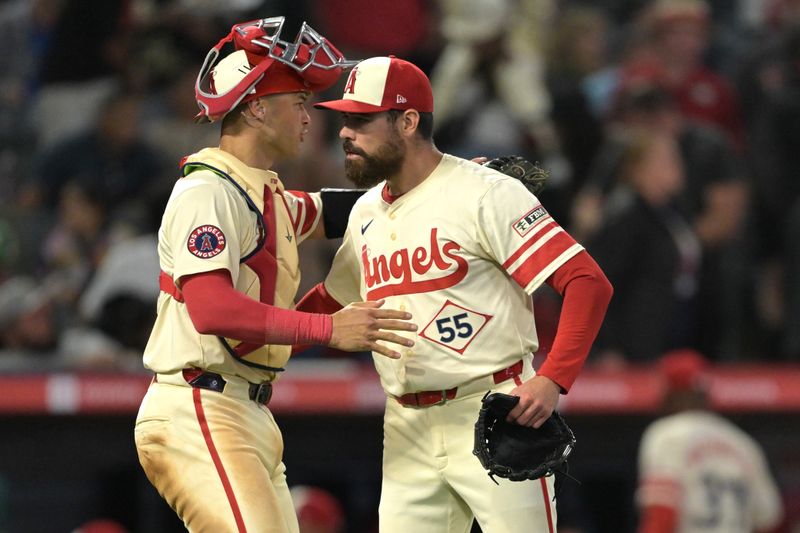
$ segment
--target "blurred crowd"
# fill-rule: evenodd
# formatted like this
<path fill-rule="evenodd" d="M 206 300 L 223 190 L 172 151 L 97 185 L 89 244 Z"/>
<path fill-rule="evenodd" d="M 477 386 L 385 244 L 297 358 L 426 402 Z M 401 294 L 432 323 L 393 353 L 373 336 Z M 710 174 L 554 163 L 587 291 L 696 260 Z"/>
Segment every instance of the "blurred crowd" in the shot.
<path fill-rule="evenodd" d="M 414 61 L 430 75 L 436 96 L 435 139 L 439 149 L 464 157 L 518 154 L 543 163 L 552 174 L 541 200 L 547 208 L 595 257 L 615 287 L 615 295 L 589 364 L 617 367 L 632 362 L 649 362 L 670 349 L 692 347 L 716 360 L 797 361 L 800 357 L 800 159 L 793 151 L 800 148 L 800 0 L 279 0 L 7 0 L 0 2 L 0 42 L 7 53 L 0 56 L 0 311 L 0 371 L 17 369 L 94 368 L 139 369 L 158 297 L 157 227 L 182 157 L 219 141 L 217 125 L 195 125 L 194 79 L 208 50 L 235 22 L 277 15 L 288 17 L 282 38 L 290 40 L 304 19 L 352 59 L 392 54 Z M 277 169 L 288 188 L 313 191 L 325 186 L 345 187 L 336 118 L 310 109 L 312 125 L 300 158 Z M 322 279 L 339 242 L 305 243 L 301 293 Z M 558 299 L 544 289 L 535 296 L 542 351 L 546 351 L 558 319 Z M 337 97 L 340 85 L 321 97 Z"/>

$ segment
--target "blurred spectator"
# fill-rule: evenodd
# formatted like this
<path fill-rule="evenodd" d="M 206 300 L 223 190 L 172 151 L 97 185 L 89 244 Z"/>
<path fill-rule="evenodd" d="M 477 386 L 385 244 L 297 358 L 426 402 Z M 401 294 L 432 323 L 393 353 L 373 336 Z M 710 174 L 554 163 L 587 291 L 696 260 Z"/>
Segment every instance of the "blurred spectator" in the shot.
<path fill-rule="evenodd" d="M 608 19 L 601 10 L 589 7 L 577 7 L 564 10 L 560 15 L 548 45 L 547 56 L 547 86 L 552 98 L 552 115 L 561 143 L 564 154 L 573 170 L 573 179 L 569 186 L 555 189 L 556 194 L 546 188 L 540 196 L 544 204 L 560 213 L 568 213 L 568 207 L 577 191 L 582 187 L 589 167 L 603 139 L 602 124 L 591 109 L 586 78 L 606 67 L 608 62 Z M 569 226 L 569 220 L 562 217 L 561 224 Z"/>
<path fill-rule="evenodd" d="M 126 337 L 137 333 L 130 319 L 126 320 L 137 308 L 127 304 L 115 314 L 105 318 L 115 319 L 117 327 L 129 327 L 118 340 L 100 330 L 84 324 L 75 316 L 63 316 L 74 310 L 59 300 L 59 293 L 63 288 L 57 279 L 37 281 L 30 277 L 19 276 L 8 279 L 0 285 L 0 370 L 23 370 L 44 369 L 57 370 L 63 368 L 139 369 L 141 349 L 134 351 L 122 343 Z M 146 309 L 141 310 L 152 318 L 154 307 L 149 301 Z M 105 306 L 104 311 L 112 312 L 116 309 Z"/>
<path fill-rule="evenodd" d="M 614 178 L 631 131 L 645 130 L 669 136 L 677 142 L 686 179 L 684 186 L 676 198 L 675 205 L 691 225 L 703 248 L 703 258 L 699 281 L 697 337 L 692 344 L 717 357 L 735 358 L 742 355 L 742 336 L 748 297 L 748 287 L 752 265 L 745 252 L 744 221 L 747 211 L 748 192 L 741 163 L 726 137 L 717 130 L 689 120 L 682 116 L 669 92 L 649 83 L 638 83 L 621 89 L 617 101 L 616 118 L 590 172 L 587 185 L 573 203 L 573 233 L 582 238 L 588 238 L 600 222 L 605 194 L 614 186 Z"/>
<path fill-rule="evenodd" d="M 163 168 L 162 156 L 152 147 L 143 142 L 139 129 L 141 97 L 123 92 L 114 94 L 104 104 L 96 124 L 88 131 L 66 140 L 47 150 L 41 155 L 38 172 L 23 196 L 23 201 L 29 205 L 42 205 L 47 208 L 54 208 L 61 198 L 61 190 L 68 182 L 76 182 L 102 196 L 109 212 L 113 213 L 126 203 L 135 202 L 137 195 L 162 178 Z"/>
<path fill-rule="evenodd" d="M 115 90 L 127 65 L 128 57 L 129 9 L 133 3 L 126 0 L 80 0 L 82 1 L 63 1 L 45 51 L 41 57 L 39 76 L 40 88 L 33 103 L 31 119 L 38 134 L 40 146 L 47 146 L 88 127 L 94 119 L 100 103 Z"/>
<path fill-rule="evenodd" d="M 318 487 L 302 485 L 296 485 L 291 488 L 291 495 L 298 518 L 300 533 L 340 533 L 344 531 L 345 524 L 343 510 L 341 504 L 330 492 Z"/>
<path fill-rule="evenodd" d="M 435 118 L 436 138 L 446 151 L 470 158 L 477 154 L 492 156 L 516 152 L 527 153 L 532 158 L 541 158 L 552 174 L 548 187 L 551 191 L 567 185 L 572 175 L 572 168 L 562 152 L 562 146 L 551 118 L 552 101 L 545 83 L 545 49 L 548 29 L 554 20 L 556 4 L 553 0 L 525 0 L 517 2 L 506 0 L 479 1 L 441 0 L 442 17 L 441 32 L 447 42 L 430 76 L 436 101 Z M 550 211 L 557 218 L 556 208 Z"/>
<path fill-rule="evenodd" d="M 152 6 L 147 10 L 138 10 L 143 23 L 133 37 L 132 49 L 133 57 L 127 71 L 128 83 L 146 96 L 142 119 L 142 134 L 151 146 L 157 146 L 162 153 L 168 169 L 176 175 L 181 158 L 195 151 L 198 146 L 214 146 L 220 141 L 218 127 L 199 127 L 193 120 L 199 109 L 194 98 L 194 86 L 199 66 L 198 59 L 206 56 L 208 42 L 215 42 L 218 34 L 230 28 L 217 21 L 201 14 L 200 6 L 191 6 L 192 2 L 175 2 L 165 9 Z M 226 3 L 218 9 L 233 7 Z M 213 8 L 210 4 L 201 9 Z M 171 182 L 166 189 L 171 190 Z"/>
<path fill-rule="evenodd" d="M 599 230 L 585 244 L 616 289 L 595 346 L 600 353 L 594 360 L 600 363 L 652 360 L 669 348 L 686 345 L 693 336 L 697 283 L 701 252 L 700 244 L 690 225 L 674 204 L 685 183 L 685 176 L 679 151 L 674 139 L 662 133 L 631 132 L 620 163 L 617 185 L 606 204 Z"/>
<path fill-rule="evenodd" d="M 29 118 L 31 102 L 39 87 L 41 62 L 52 41 L 53 30 L 64 2 L 60 0 L 14 0 L 3 3 L 0 7 L 0 48 L 6 51 L 0 58 L 0 70 L 3 74 L 0 84 L 0 178 L 0 205 L 5 206 L 13 204 L 23 177 L 29 172 L 36 141 L 37 133 Z"/>
<path fill-rule="evenodd" d="M 796 244 L 791 241 L 797 234 L 793 212 L 800 197 L 800 163 L 797 157 L 797 148 L 800 144 L 800 26 L 788 30 L 782 37 L 779 55 L 775 57 L 777 77 L 755 115 L 752 136 L 752 153 L 755 229 L 755 234 L 761 266 L 757 279 L 760 325 L 767 333 L 764 344 L 775 351 L 777 347 L 774 342 L 785 328 L 789 344 L 781 348 L 785 355 L 796 355 L 789 339 L 795 335 L 787 327 L 798 322 L 796 298 L 798 275 L 795 264 L 784 264 L 785 253 L 791 262 Z M 784 329 L 784 321 L 789 322 Z"/>
<path fill-rule="evenodd" d="M 58 343 L 58 333 L 53 315 L 53 306 L 45 290 L 31 278 L 19 276 L 7 280 L 0 285 L 0 349 L 7 353 L 12 353 L 28 355 L 48 356 L 52 354 Z"/>
<path fill-rule="evenodd" d="M 729 82 L 708 68 L 704 63 L 709 44 L 711 16 L 708 4 L 703 0 L 656 0 L 643 12 L 640 22 L 645 45 L 637 56 L 622 68 L 620 84 L 624 86 L 644 78 L 663 85 L 672 93 L 680 110 L 686 117 L 717 127 L 726 132 L 737 149 L 743 150 L 745 141 L 737 95 Z"/>
<path fill-rule="evenodd" d="M 130 235 L 131 231 L 122 221 L 112 223 L 109 219 L 104 191 L 73 182 L 62 189 L 57 222 L 45 240 L 42 251 L 45 282 L 54 298 L 56 320 L 61 332 L 58 349 L 59 361 L 69 366 L 115 368 L 139 367 L 141 354 L 154 318 L 157 293 L 158 264 L 155 238 L 150 227 L 136 228 L 148 232 L 138 238 Z M 128 357 L 134 351 L 137 357 Z"/>
<path fill-rule="evenodd" d="M 76 182 L 66 184 L 61 190 L 57 221 L 42 245 L 42 261 L 44 270 L 47 274 L 61 280 L 61 298 L 68 302 L 75 302 L 98 265 L 106 251 L 108 244 L 108 220 L 106 198 L 102 190 Z"/>
<path fill-rule="evenodd" d="M 21 256 L 21 244 L 19 240 L 19 236 L 11 217 L 7 211 L 0 216 L 0 282 L 15 274 L 27 269 L 34 261 L 29 262 L 23 266 L 23 259 Z"/>
<path fill-rule="evenodd" d="M 780 348 L 780 352 L 784 359 L 795 361 L 800 361 L 800 199 L 797 199 L 786 221 L 785 256 L 785 271 L 782 285 L 784 297 L 784 325 Z"/>
<path fill-rule="evenodd" d="M 93 325 L 127 349 L 143 352 L 155 319 L 156 306 L 159 290 L 158 286 L 159 266 L 157 251 L 157 239 L 155 233 L 151 233 L 129 239 L 121 240 L 110 247 L 81 298 L 79 303 L 80 315 L 89 324 Z"/>
<path fill-rule="evenodd" d="M 319 21 L 320 32 L 338 45 L 347 57 L 363 58 L 376 55 L 395 55 L 404 59 L 416 61 L 423 57 L 432 29 L 432 22 L 430 2 L 423 0 L 314 0 L 312 4 L 314 19 Z M 423 67 L 431 62 L 423 59 L 420 63 Z M 316 21 L 312 26 L 317 27 Z"/>
<path fill-rule="evenodd" d="M 107 519 L 93 519 L 81 525 L 70 533 L 128 533 L 127 529 L 116 521 Z"/>
<path fill-rule="evenodd" d="M 664 417 L 652 423 L 642 437 L 639 454 L 639 485 L 635 498 L 642 512 L 638 533 L 692 533 L 700 531 L 716 531 L 750 533 L 772 531 L 781 521 L 783 513 L 779 490 L 771 474 L 763 451 L 757 442 L 729 421 L 710 411 L 708 395 L 710 384 L 707 374 L 708 363 L 698 352 L 683 350 L 666 353 L 658 363 L 664 386 Z"/>
<path fill-rule="evenodd" d="M 0 140 L 4 144 L 11 144 L 24 151 L 25 146 L 17 142 L 23 139 L 30 143 L 34 135 L 32 126 L 27 119 L 31 99 L 36 93 L 40 85 L 41 65 L 51 46 L 55 27 L 64 4 L 64 0 L 13 0 L 0 5 L 0 45 L 6 52 L 0 58 L 0 71 L 4 72 L 0 83 Z"/>
<path fill-rule="evenodd" d="M 29 99 L 36 91 L 40 83 L 40 67 L 43 57 L 48 53 L 52 40 L 55 27 L 64 4 L 64 0 L 13 0 L 4 3 L 0 8 L 0 42 L 5 50 L 14 52 L 3 54 L 0 58 L 0 67 L 4 75 L 0 85 L 0 101 L 4 110 L 10 112 L 24 110 Z M 3 132 L 9 132 L 13 123 L 3 123 Z M 4 112 L 3 120 L 8 119 Z"/>
<path fill-rule="evenodd" d="M 183 157 L 196 151 L 198 146 L 216 146 L 219 142 L 219 131 L 217 127 L 195 124 L 193 120 L 199 109 L 194 98 L 194 86 L 197 75 L 197 67 L 189 62 L 178 67 L 164 89 L 158 96 L 149 112 L 144 125 L 143 134 L 149 145 L 158 147 L 166 164 L 167 174 L 171 169 L 176 178 L 179 173 L 180 162 Z M 163 180 L 168 189 L 172 186 L 172 180 Z"/>

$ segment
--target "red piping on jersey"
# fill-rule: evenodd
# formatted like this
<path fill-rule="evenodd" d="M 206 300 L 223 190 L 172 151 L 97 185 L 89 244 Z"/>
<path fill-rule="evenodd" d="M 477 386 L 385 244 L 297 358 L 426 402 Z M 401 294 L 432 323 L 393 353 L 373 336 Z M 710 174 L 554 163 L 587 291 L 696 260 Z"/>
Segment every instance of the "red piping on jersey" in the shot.
<path fill-rule="evenodd" d="M 281 194 L 281 199 L 292 224 L 292 228 L 296 239 L 298 233 L 299 217 L 301 213 L 301 208 L 302 204 L 298 201 L 298 216 L 293 221 L 291 218 L 291 211 L 287 202 L 284 194 Z M 267 192 L 265 189 L 265 194 Z"/>
<path fill-rule="evenodd" d="M 263 248 L 244 262 L 245 265 L 252 269 L 259 279 L 260 289 L 259 301 L 270 305 L 274 304 L 276 286 L 278 270 L 277 261 L 277 236 L 276 232 L 277 218 L 272 190 L 265 184 L 263 194 L 264 201 L 263 216 L 266 232 Z M 235 354 L 241 358 L 264 345 L 262 344 L 243 342 L 232 348 Z"/>
<path fill-rule="evenodd" d="M 381 191 L 382 198 L 386 203 L 391 204 L 404 194 L 394 195 L 390 194 L 388 188 L 388 183 L 387 181 Z"/>
<path fill-rule="evenodd" d="M 183 303 L 184 299 L 182 292 L 180 290 L 175 284 L 173 280 L 167 273 L 162 270 L 159 275 L 159 287 L 161 291 L 166 293 L 173 297 L 177 301 Z"/>
<path fill-rule="evenodd" d="M 545 478 L 543 476 L 540 480 L 547 520 L 549 533 L 554 533 L 553 519 L 552 519 L 549 494 Z"/>
<path fill-rule="evenodd" d="M 542 247 L 538 249 L 529 257 L 515 270 L 509 273 L 512 277 L 521 287 L 525 287 L 545 268 L 549 265 L 563 253 L 576 243 L 573 238 L 564 231 L 560 231 L 551 237 Z"/>
<path fill-rule="evenodd" d="M 524 252 L 539 241 L 541 237 L 554 227 L 557 227 L 557 223 L 551 220 L 549 221 L 543 221 L 526 242 L 523 243 L 502 265 L 504 269 L 508 269 L 518 258 L 522 256 Z"/>
<path fill-rule="evenodd" d="M 201 389 L 192 389 L 196 415 L 206 444 L 222 484 L 233 513 L 237 528 L 240 533 L 246 533 L 246 529 L 240 509 L 228 477 L 216 448 L 212 439 L 201 401 Z"/>
<path fill-rule="evenodd" d="M 260 301 L 272 305 L 274 301 L 277 277 L 277 221 L 273 195 L 270 187 L 264 186 L 264 203 L 263 214 L 266 230 L 264 249 L 267 253 L 257 253 L 256 257 L 263 256 L 251 267 L 250 260 L 246 261 L 247 266 L 253 268 L 259 278 L 260 286 Z"/>
<path fill-rule="evenodd" d="M 300 214 L 302 213 L 302 209 L 298 209 L 297 226 L 297 233 L 300 235 L 304 235 L 309 231 L 317 216 L 317 210 L 316 205 L 311 197 L 308 193 L 302 191 L 290 190 L 289 193 L 301 200 L 298 202 L 299 206 L 305 207 L 307 213 L 304 222 Z M 298 224 L 303 221 L 302 227 Z"/>
<path fill-rule="evenodd" d="M 316 205 L 310 195 L 302 191 L 301 196 L 303 198 L 307 213 L 306 218 L 301 229 L 300 230 L 300 234 L 303 235 L 309 232 L 313 224 L 317 217 L 318 210 Z"/>
<path fill-rule="evenodd" d="M 302 218 L 304 207 L 304 201 L 298 200 L 296 202 L 297 208 L 297 212 L 293 222 L 296 236 L 299 232 L 300 222 Z M 288 204 L 287 207 L 288 210 Z M 288 212 L 291 213 L 291 211 Z"/>

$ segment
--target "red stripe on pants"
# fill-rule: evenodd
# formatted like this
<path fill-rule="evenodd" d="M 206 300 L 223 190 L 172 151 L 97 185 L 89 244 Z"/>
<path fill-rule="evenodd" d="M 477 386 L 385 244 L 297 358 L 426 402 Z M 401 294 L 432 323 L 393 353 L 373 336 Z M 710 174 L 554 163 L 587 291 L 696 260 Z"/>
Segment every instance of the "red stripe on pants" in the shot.
<path fill-rule="evenodd" d="M 223 486 L 236 522 L 239 533 L 246 533 L 246 528 L 241 513 L 226 472 L 212 439 L 201 401 L 200 389 L 195 388 L 193 391 L 194 404 L 197 417 L 203 436 Z"/>
<path fill-rule="evenodd" d="M 546 513 L 548 525 L 548 529 L 549 533 L 554 533 L 553 521 L 551 513 L 550 500 L 546 481 L 545 477 L 541 477 L 540 480 L 542 492 Z"/>

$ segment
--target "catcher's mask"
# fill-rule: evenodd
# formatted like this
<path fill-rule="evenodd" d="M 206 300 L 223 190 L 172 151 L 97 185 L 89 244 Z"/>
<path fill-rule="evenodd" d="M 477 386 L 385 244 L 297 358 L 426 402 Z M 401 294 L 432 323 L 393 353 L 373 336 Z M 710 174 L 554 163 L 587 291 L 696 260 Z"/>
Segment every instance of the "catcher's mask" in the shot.
<path fill-rule="evenodd" d="M 353 66 L 358 62 L 346 60 L 342 53 L 325 38 L 304 22 L 294 41 L 289 43 L 280 38 L 285 18 L 280 16 L 246 22 L 234 25 L 229 34 L 218 42 L 208 53 L 196 80 L 195 89 L 196 98 L 200 111 L 194 119 L 198 122 L 212 122 L 220 119 L 242 102 L 268 94 L 304 91 L 319 92 L 333 85 L 343 71 Z M 221 50 L 227 43 L 233 43 L 235 51 L 220 59 Z"/>

